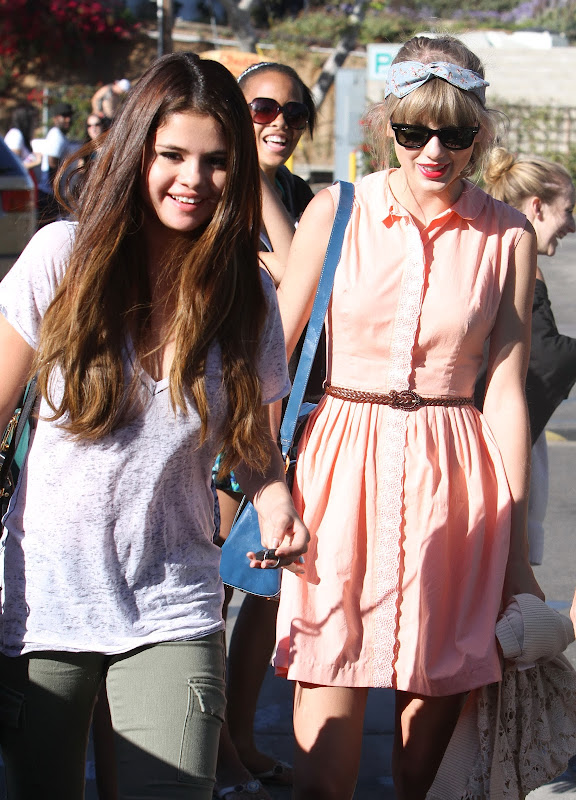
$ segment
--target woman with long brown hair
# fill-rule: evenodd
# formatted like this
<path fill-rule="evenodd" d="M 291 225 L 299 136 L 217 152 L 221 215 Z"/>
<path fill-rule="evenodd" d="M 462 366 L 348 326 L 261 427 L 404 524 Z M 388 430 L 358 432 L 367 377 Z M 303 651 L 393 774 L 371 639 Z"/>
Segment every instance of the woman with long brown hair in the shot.
<path fill-rule="evenodd" d="M 211 467 L 218 452 L 224 450 L 223 469 L 235 468 L 259 512 L 264 545 L 279 548 L 285 564 L 296 570 L 308 533 L 295 514 L 277 448 L 270 435 L 265 405 L 282 397 L 289 387 L 274 287 L 258 264 L 261 217 L 258 164 L 250 115 L 241 92 L 225 67 L 190 54 L 173 54 L 157 60 L 139 80 L 99 150 L 84 183 L 76 222 L 57 222 L 39 231 L 0 287 L 0 425 L 6 424 L 29 375 L 37 373 L 40 404 L 29 452 L 5 519 L 3 603 L 2 682 L 12 698 L 14 713 L 0 736 L 10 795 L 16 797 L 83 798 L 84 765 L 91 712 L 100 683 L 105 678 L 115 734 L 120 796 L 209 799 L 212 795 L 219 731 L 224 711 L 223 591 L 219 575 L 219 550 L 213 542 L 214 520 Z"/>

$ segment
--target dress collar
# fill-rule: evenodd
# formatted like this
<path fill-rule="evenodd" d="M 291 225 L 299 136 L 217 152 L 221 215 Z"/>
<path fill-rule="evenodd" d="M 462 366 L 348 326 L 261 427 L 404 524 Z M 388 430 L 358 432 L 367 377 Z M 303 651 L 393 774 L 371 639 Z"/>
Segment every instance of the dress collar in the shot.
<path fill-rule="evenodd" d="M 488 195 L 476 185 L 465 179 L 463 191 L 453 206 L 440 214 L 435 219 L 443 217 L 449 212 L 453 211 L 459 215 L 462 219 L 471 220 L 476 218 L 485 206 Z M 384 195 L 384 204 L 382 220 L 384 222 L 393 217 L 410 217 L 409 212 L 397 201 L 390 188 L 388 179 L 391 172 L 396 170 L 391 169 L 385 172 Z M 370 199 L 381 204 L 381 184 L 377 191 L 375 180 L 371 187 L 369 187 L 370 193 L 378 191 L 378 196 Z"/>

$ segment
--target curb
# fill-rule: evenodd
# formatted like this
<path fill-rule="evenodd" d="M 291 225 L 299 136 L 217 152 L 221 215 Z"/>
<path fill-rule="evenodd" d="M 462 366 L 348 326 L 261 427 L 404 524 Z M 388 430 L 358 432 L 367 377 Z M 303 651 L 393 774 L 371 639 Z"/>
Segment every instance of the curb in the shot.
<path fill-rule="evenodd" d="M 576 442 L 576 428 L 567 428 L 565 429 L 546 429 L 546 441 L 550 444 Z"/>

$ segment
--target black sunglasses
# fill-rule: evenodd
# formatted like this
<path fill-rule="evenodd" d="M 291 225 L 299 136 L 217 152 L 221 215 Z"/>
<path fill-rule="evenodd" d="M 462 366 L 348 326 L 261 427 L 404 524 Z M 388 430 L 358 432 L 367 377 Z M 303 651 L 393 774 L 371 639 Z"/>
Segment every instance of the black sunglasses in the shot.
<path fill-rule="evenodd" d="M 450 150 L 463 150 L 471 147 L 479 130 L 479 126 L 469 127 L 449 127 L 438 129 L 434 129 L 423 126 L 395 123 L 391 122 L 391 126 L 394 132 L 397 144 L 407 149 L 419 149 L 425 146 L 433 136 L 437 136 L 443 146 Z"/>
<path fill-rule="evenodd" d="M 304 130 L 308 122 L 310 114 L 307 106 L 303 103 L 291 101 L 282 106 L 276 101 L 270 98 L 259 98 L 252 100 L 249 104 L 253 121 L 259 124 L 270 124 L 281 112 L 287 125 L 287 126 L 295 130 Z"/>

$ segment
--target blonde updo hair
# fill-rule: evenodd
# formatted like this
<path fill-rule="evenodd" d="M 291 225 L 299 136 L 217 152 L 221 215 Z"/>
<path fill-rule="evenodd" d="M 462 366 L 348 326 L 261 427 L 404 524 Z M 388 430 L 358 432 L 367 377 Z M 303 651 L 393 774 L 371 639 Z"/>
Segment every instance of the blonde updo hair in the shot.
<path fill-rule="evenodd" d="M 494 197 L 520 210 L 524 208 L 526 201 L 531 197 L 538 197 L 543 203 L 550 205 L 573 184 L 571 175 L 562 165 L 541 157 L 526 155 L 515 156 L 502 147 L 495 147 L 490 155 L 483 176 L 485 190 Z"/>
<path fill-rule="evenodd" d="M 393 146 L 393 140 L 388 134 L 389 122 L 427 125 L 431 123 L 437 127 L 470 126 L 480 125 L 480 129 L 470 161 L 462 173 L 463 177 L 472 174 L 480 167 L 493 144 L 496 135 L 498 112 L 489 110 L 474 93 L 460 89 L 439 78 L 433 78 L 401 99 L 391 94 L 384 101 L 374 104 L 367 114 L 364 121 L 368 128 L 373 157 L 382 169 L 388 167 Z M 445 61 L 473 71 L 484 78 L 484 68 L 479 58 L 458 39 L 447 35 L 434 38 L 419 36 L 414 37 L 403 45 L 393 62 L 416 61 L 424 64 L 439 61 Z"/>

